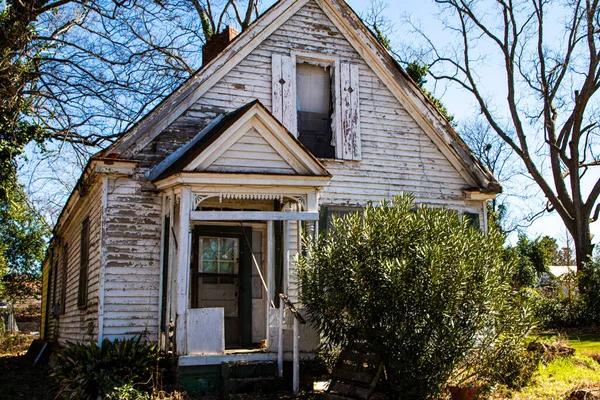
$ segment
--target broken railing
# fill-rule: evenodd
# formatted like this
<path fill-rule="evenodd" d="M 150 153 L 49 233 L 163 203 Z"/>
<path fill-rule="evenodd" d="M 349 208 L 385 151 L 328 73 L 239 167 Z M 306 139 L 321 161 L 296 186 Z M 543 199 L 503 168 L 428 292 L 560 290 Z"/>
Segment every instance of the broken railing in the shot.
<path fill-rule="evenodd" d="M 281 305 L 280 303 L 278 346 L 278 373 L 281 378 L 283 375 L 283 336 L 284 316 L 285 308 L 287 308 L 294 317 L 293 322 L 293 390 L 294 394 L 299 394 L 299 324 L 306 324 L 306 320 L 296 308 L 287 295 L 280 293 Z"/>

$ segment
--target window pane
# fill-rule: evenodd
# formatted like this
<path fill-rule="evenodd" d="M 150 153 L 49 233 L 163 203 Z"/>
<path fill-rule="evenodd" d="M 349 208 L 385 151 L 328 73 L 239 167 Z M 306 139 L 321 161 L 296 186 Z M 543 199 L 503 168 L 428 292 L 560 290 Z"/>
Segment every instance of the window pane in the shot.
<path fill-rule="evenodd" d="M 233 274 L 234 272 L 234 266 L 233 262 L 220 262 L 219 268 L 219 272 L 221 273 L 228 274 Z"/>
<path fill-rule="evenodd" d="M 203 263 L 203 267 L 201 272 L 208 273 L 217 273 L 217 262 L 211 261 L 204 261 Z"/>
<path fill-rule="evenodd" d="M 330 68 L 302 63 L 297 65 L 297 116 L 298 138 L 314 156 L 321 158 L 335 158 L 335 148 L 333 144 L 332 131 L 331 127 L 332 123 L 331 83 Z"/>
<path fill-rule="evenodd" d="M 223 260 L 234 260 L 235 254 L 235 249 L 237 240 L 235 239 L 222 239 L 221 246 L 221 255 L 220 259 Z"/>
<path fill-rule="evenodd" d="M 298 111 L 320 114 L 329 117 L 331 100 L 331 90 L 330 69 L 319 66 L 302 63 L 297 65 L 297 105 Z"/>
<path fill-rule="evenodd" d="M 202 258 L 205 260 L 216 260 L 218 256 L 218 239 L 214 238 L 204 238 L 202 241 Z"/>

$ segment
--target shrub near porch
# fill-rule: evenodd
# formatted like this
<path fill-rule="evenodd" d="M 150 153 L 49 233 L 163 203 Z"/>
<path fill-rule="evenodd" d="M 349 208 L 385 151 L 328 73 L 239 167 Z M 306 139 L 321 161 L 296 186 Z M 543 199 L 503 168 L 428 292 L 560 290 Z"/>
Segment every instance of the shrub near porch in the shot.
<path fill-rule="evenodd" d="M 300 258 L 301 299 L 317 328 L 331 344 L 342 347 L 354 341 L 365 340 L 385 359 L 386 368 L 397 398 L 430 398 L 440 394 L 451 377 L 458 383 L 489 384 L 499 376 L 488 372 L 499 369 L 505 356 L 523 351 L 525 337 L 534 326 L 528 301 L 511 283 L 514 270 L 512 264 L 504 262 L 503 238 L 495 232 L 485 233 L 472 227 L 454 211 L 415 206 L 411 196 L 405 195 L 375 207 L 370 205 L 362 212 L 334 220 L 331 228 L 315 241 L 306 240 L 307 254 Z"/>

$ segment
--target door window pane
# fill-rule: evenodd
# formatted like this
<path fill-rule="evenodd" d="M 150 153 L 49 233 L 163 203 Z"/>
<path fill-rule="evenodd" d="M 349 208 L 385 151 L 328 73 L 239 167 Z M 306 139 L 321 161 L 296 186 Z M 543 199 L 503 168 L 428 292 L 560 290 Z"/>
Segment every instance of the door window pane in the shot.
<path fill-rule="evenodd" d="M 204 261 L 202 265 L 203 268 L 202 268 L 201 272 L 208 273 L 217 273 L 218 271 L 217 266 L 217 262 L 213 261 Z"/>
<path fill-rule="evenodd" d="M 200 237 L 200 258 L 198 267 L 200 273 L 223 274 L 238 274 L 239 242 L 238 238 L 228 238 Z"/>
<path fill-rule="evenodd" d="M 202 256 L 204 260 L 216 260 L 218 255 L 218 239 L 214 238 L 204 238 L 202 241 L 203 249 Z"/>
<path fill-rule="evenodd" d="M 219 272 L 221 273 L 228 274 L 233 274 L 234 272 L 234 267 L 232 262 L 220 262 Z"/>
<path fill-rule="evenodd" d="M 235 245 L 237 241 L 236 239 L 232 239 L 226 238 L 228 239 L 222 239 L 221 254 L 221 255 L 220 259 L 225 260 L 233 260 L 235 255 Z"/>

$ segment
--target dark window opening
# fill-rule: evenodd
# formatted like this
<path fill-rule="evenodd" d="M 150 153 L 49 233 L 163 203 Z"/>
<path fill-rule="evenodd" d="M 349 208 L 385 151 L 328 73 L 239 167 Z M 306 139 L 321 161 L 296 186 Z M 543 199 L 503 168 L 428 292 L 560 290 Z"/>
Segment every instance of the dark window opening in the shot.
<path fill-rule="evenodd" d="M 320 210 L 319 227 L 319 232 L 323 233 L 330 229 L 332 226 L 334 216 L 337 216 L 338 218 L 342 218 L 347 215 L 363 211 L 363 207 L 359 206 L 321 206 Z"/>
<path fill-rule="evenodd" d="M 63 247 L 62 256 L 61 284 L 60 303 L 60 313 L 63 314 L 66 312 L 66 296 L 67 286 L 68 264 L 68 244 L 65 243 Z"/>
<path fill-rule="evenodd" d="M 468 221 L 469 225 L 475 228 L 480 229 L 480 217 L 478 213 L 465 212 L 463 215 L 463 219 L 464 217 Z"/>
<path fill-rule="evenodd" d="M 89 216 L 82 222 L 80 248 L 80 264 L 79 275 L 78 298 L 77 304 L 79 308 L 87 308 L 88 292 L 88 277 L 89 255 Z"/>
<path fill-rule="evenodd" d="M 333 144 L 332 120 L 333 106 L 332 99 L 331 68 L 303 63 L 297 65 L 296 71 L 297 117 L 298 137 L 301 143 L 315 156 L 319 158 L 335 158 L 335 148 Z"/>

